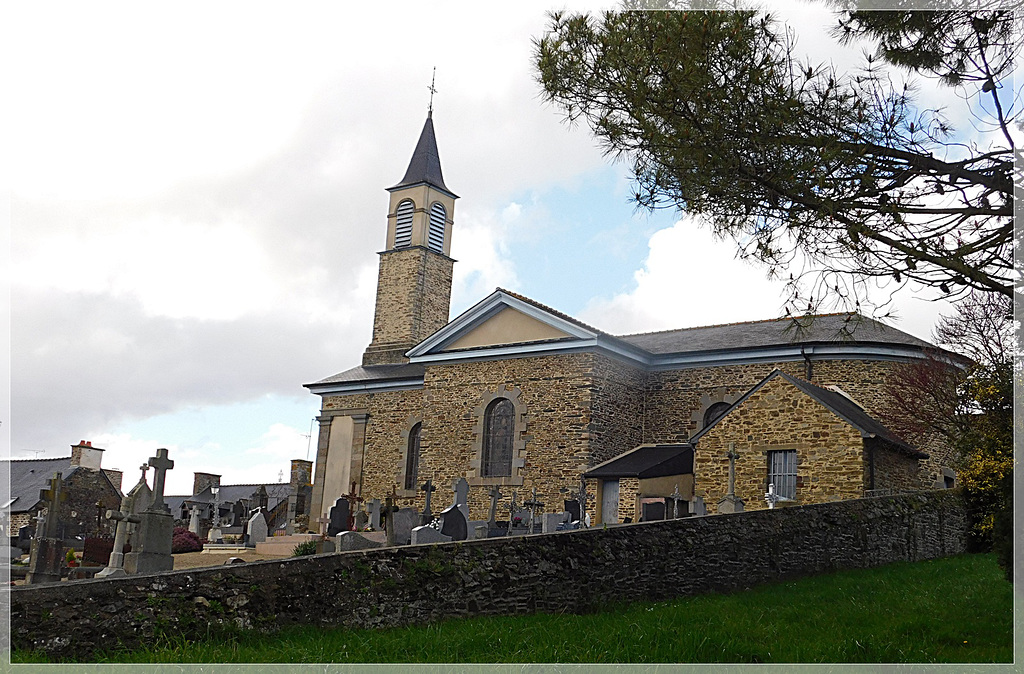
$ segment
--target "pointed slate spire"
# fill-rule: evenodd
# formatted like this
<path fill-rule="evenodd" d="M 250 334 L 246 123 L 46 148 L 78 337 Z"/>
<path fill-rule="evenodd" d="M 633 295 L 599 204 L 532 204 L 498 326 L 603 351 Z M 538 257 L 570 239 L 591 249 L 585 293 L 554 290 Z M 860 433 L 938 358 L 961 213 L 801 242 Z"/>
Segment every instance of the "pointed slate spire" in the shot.
<path fill-rule="evenodd" d="M 399 183 L 387 189 L 388 192 L 411 186 L 426 183 L 452 196 L 458 198 L 444 184 L 432 120 L 432 113 L 428 113 L 427 118 L 405 175 Z"/>

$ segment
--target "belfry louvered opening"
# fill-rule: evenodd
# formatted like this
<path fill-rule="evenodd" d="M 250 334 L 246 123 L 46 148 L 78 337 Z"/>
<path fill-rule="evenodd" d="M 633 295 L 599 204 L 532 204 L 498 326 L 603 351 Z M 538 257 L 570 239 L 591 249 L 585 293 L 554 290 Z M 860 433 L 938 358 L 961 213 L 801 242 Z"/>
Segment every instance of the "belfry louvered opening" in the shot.
<path fill-rule="evenodd" d="M 407 247 L 411 245 L 414 204 L 411 200 L 404 200 L 398 206 L 396 210 L 395 248 Z"/>
<path fill-rule="evenodd" d="M 428 247 L 433 250 L 443 253 L 445 229 L 446 210 L 442 204 L 436 202 L 431 206 L 429 221 Z"/>

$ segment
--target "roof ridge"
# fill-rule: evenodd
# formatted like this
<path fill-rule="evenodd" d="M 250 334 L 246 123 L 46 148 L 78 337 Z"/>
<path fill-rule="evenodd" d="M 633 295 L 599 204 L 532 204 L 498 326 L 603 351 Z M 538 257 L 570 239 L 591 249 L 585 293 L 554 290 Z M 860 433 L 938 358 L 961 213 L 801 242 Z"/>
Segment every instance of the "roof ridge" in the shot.
<path fill-rule="evenodd" d="M 535 300 L 515 292 L 497 286 L 496 291 L 503 293 L 532 305 L 576 325 L 603 335 L 614 337 L 610 333 L 585 323 L 574 317 Z"/>
<path fill-rule="evenodd" d="M 797 316 L 784 316 L 773 318 L 704 325 L 643 332 L 622 334 L 616 336 L 622 338 L 682 331 L 741 325 L 747 325 L 780 321 L 785 320 L 792 320 L 822 318 L 834 316 L 851 315 L 859 315 L 863 318 L 870 318 L 854 312 L 830 312 L 832 313 L 814 314 L 808 314 Z M 882 323 L 887 327 L 892 327 Z"/>
<path fill-rule="evenodd" d="M 20 462 L 37 461 L 71 460 L 71 455 L 66 457 L 53 457 L 31 458 L 6 458 L 0 459 L 0 461 Z"/>

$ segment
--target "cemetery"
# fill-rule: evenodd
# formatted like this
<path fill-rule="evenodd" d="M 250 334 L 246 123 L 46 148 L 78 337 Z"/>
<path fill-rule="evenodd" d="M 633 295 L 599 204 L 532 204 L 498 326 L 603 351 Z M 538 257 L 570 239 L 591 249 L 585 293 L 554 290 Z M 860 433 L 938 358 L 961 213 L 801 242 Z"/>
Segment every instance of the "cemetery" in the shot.
<path fill-rule="evenodd" d="M 19 586 L 11 589 L 12 641 L 15 648 L 86 656 L 97 644 L 115 642 L 131 647 L 160 636 L 162 630 L 187 637 L 204 633 L 211 624 L 231 629 L 274 631 L 277 627 L 295 623 L 377 627 L 420 623 L 461 616 L 592 610 L 610 602 L 655 599 L 742 589 L 765 582 L 841 569 L 869 567 L 901 560 L 920 560 L 959 554 L 965 550 L 967 519 L 961 494 L 951 490 L 617 525 L 559 530 L 553 517 L 546 533 L 509 532 L 491 537 L 488 524 L 470 526 L 457 488 L 452 503 L 428 524 L 417 524 L 411 513 L 386 502 L 380 509 L 383 527 L 392 526 L 393 541 L 373 541 L 366 532 L 343 530 L 327 542 L 337 550 L 311 556 L 175 571 L 161 569 L 162 541 L 145 540 L 133 573 L 71 582 Z M 411 545 L 413 532 L 427 539 Z M 156 538 L 160 523 L 146 529 Z M 142 515 L 159 512 L 150 505 Z"/>

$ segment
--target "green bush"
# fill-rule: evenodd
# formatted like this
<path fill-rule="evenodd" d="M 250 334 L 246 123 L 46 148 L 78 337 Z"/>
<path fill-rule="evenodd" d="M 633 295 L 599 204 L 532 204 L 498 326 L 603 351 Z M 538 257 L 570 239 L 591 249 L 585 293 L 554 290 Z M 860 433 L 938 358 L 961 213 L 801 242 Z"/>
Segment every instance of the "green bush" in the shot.
<path fill-rule="evenodd" d="M 292 554 L 293 557 L 303 556 L 316 554 L 317 550 L 317 540 L 309 540 L 298 544 L 294 547 Z"/>

